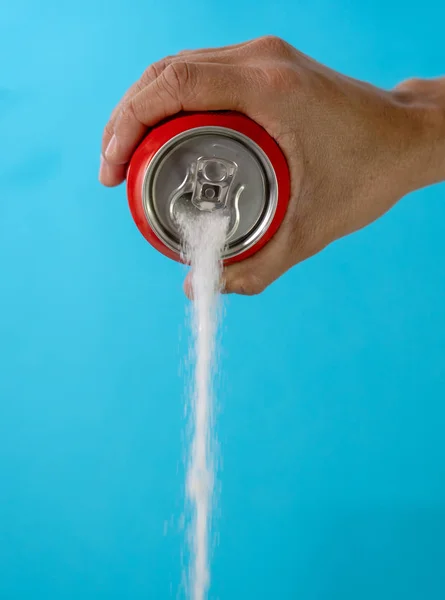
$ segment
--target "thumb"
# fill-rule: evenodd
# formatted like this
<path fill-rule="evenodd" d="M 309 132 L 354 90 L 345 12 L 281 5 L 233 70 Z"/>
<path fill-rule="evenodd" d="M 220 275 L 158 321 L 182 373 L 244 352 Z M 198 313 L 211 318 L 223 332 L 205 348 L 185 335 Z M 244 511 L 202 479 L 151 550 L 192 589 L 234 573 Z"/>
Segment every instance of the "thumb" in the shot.
<path fill-rule="evenodd" d="M 223 292 L 245 295 L 256 295 L 262 292 L 272 283 L 288 270 L 293 264 L 289 247 L 287 237 L 278 233 L 265 247 L 252 257 L 238 263 L 233 264 L 226 267 L 223 272 Z"/>
<path fill-rule="evenodd" d="M 252 257 L 241 262 L 225 267 L 223 272 L 221 285 L 223 293 L 227 294 L 232 293 L 244 295 L 255 295 L 260 293 L 274 281 L 292 266 L 289 256 L 290 254 L 285 247 L 285 243 L 277 238 L 273 238 L 265 247 Z M 193 301 L 193 292 L 192 273 L 190 270 L 184 282 L 184 292 L 189 299 Z"/>

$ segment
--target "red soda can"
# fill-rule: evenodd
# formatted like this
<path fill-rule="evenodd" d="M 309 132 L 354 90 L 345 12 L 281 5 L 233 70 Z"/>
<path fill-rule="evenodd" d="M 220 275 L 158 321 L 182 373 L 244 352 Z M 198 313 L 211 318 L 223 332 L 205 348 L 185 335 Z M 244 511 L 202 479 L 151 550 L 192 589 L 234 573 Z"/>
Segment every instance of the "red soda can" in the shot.
<path fill-rule="evenodd" d="M 222 258 L 225 264 L 240 261 L 252 255 L 262 248 L 277 231 L 286 213 L 290 194 L 290 177 L 287 162 L 277 143 L 260 125 L 240 113 L 199 113 L 179 115 L 153 128 L 134 153 L 127 173 L 127 192 L 131 214 L 142 235 L 161 253 L 177 261 L 181 261 L 181 237 L 176 215 L 185 210 L 192 215 L 220 210 L 229 216 L 229 224 Z"/>

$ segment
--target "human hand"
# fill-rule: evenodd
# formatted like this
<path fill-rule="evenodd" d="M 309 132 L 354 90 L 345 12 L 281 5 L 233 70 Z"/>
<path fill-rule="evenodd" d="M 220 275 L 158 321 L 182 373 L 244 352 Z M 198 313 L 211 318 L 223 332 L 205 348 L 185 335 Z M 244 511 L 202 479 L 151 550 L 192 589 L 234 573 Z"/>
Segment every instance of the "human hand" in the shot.
<path fill-rule="evenodd" d="M 342 75 L 314 61 L 278 38 L 266 37 L 231 47 L 183 52 L 150 66 L 126 94 L 111 116 L 104 133 L 100 179 L 104 185 L 113 186 L 123 182 L 130 158 L 149 128 L 160 121 L 181 111 L 234 110 L 245 114 L 264 127 L 282 148 L 290 168 L 292 192 L 287 214 L 278 232 L 266 246 L 251 258 L 227 267 L 224 272 L 225 291 L 246 294 L 259 293 L 292 266 L 320 251 L 330 243 L 367 225 L 389 210 L 398 200 L 411 191 L 445 179 L 445 79 L 430 81 L 412 80 L 391 91 L 385 91 Z"/>

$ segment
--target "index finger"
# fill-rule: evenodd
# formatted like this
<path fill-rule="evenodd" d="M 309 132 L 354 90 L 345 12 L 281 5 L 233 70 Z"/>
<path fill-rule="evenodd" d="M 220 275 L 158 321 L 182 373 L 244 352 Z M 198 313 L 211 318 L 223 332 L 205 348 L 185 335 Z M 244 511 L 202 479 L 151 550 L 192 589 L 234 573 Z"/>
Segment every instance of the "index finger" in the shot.
<path fill-rule="evenodd" d="M 246 84 L 246 74 L 242 67 L 215 63 L 194 63 L 185 61 L 171 63 L 152 83 L 134 96 L 123 108 L 114 125 L 114 135 L 106 152 L 106 160 L 113 164 L 126 164 L 149 127 L 153 126 L 164 119 L 183 111 L 236 110 L 244 112 L 246 91 L 250 89 Z"/>

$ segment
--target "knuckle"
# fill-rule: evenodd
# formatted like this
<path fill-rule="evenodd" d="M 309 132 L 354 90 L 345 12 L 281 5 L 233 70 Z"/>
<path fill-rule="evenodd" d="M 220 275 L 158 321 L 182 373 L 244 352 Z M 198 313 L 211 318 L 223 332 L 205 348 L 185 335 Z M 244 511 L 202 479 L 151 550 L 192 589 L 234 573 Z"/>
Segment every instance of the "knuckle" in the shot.
<path fill-rule="evenodd" d="M 289 45 L 281 38 L 277 36 L 272 35 L 268 35 L 259 39 L 260 43 L 268 52 L 273 53 L 281 54 L 285 53 L 287 54 L 289 49 Z"/>
<path fill-rule="evenodd" d="M 137 120 L 137 116 L 138 102 L 134 96 L 126 103 L 122 109 L 116 122 L 115 129 L 119 130 L 121 129 L 125 129 L 129 123 Z"/>
<path fill-rule="evenodd" d="M 145 83 L 151 82 L 158 78 L 168 66 L 169 59 L 165 58 L 150 65 L 144 72 L 141 78 L 141 80 Z"/>
<path fill-rule="evenodd" d="M 166 92 L 176 100 L 181 95 L 188 92 L 191 82 L 191 69 L 189 64 L 185 62 L 176 62 L 170 64 L 163 72 L 161 78 L 161 83 Z"/>

